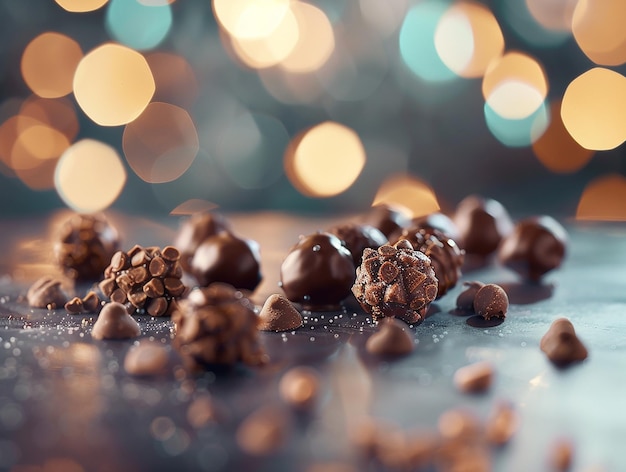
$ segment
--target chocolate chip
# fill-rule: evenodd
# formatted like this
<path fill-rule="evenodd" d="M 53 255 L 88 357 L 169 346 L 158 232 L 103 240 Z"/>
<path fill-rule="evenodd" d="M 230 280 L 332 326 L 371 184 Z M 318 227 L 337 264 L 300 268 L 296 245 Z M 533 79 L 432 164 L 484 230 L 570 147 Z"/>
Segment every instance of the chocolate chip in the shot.
<path fill-rule="evenodd" d="M 135 267 L 141 266 L 149 262 L 150 261 L 150 257 L 148 253 L 145 249 L 142 250 L 137 251 L 137 253 L 132 256 L 131 261 L 132 266 Z"/>
<path fill-rule="evenodd" d="M 474 300 L 474 311 L 485 319 L 488 320 L 492 318 L 505 318 L 509 304 L 508 297 L 505 290 L 497 284 L 487 284 L 480 288 L 476 293 Z"/>
<path fill-rule="evenodd" d="M 147 302 L 146 309 L 147 313 L 154 317 L 161 316 L 165 314 L 168 308 L 168 304 L 167 300 L 163 297 L 157 298 L 152 298 Z"/>
<path fill-rule="evenodd" d="M 287 438 L 288 428 L 287 416 L 285 412 L 275 407 L 262 407 L 247 417 L 241 424 L 237 430 L 236 435 L 237 443 L 242 450 L 250 455 L 259 456 L 269 455 L 277 451 L 285 442 Z"/>
<path fill-rule="evenodd" d="M 112 270 L 118 272 L 128 268 L 129 266 L 129 257 L 122 251 L 118 251 L 111 257 L 110 265 Z"/>
<path fill-rule="evenodd" d="M 554 364 L 564 367 L 573 363 L 581 361 L 587 358 L 588 352 L 586 348 L 576 335 L 574 327 L 568 319 L 561 318 L 554 321 L 548 330 L 542 338 L 540 344 L 540 348 Z"/>
<path fill-rule="evenodd" d="M 165 246 L 161 252 L 162 257 L 166 260 L 170 262 L 175 262 L 179 260 L 180 258 L 180 254 L 179 250 L 175 247 L 171 246 Z"/>
<path fill-rule="evenodd" d="M 177 297 L 183 294 L 185 287 L 180 279 L 172 277 L 165 278 L 163 283 L 165 288 L 170 295 Z"/>
<path fill-rule="evenodd" d="M 160 376 L 165 375 L 168 371 L 169 355 L 167 350 L 163 345 L 152 342 L 140 342 L 139 344 L 130 348 L 125 357 L 123 366 L 126 372 L 132 375 L 139 376 Z"/>
<path fill-rule="evenodd" d="M 147 298 L 146 292 L 145 294 L 143 290 L 144 289 L 141 289 L 134 292 L 132 292 L 128 295 L 128 299 L 132 305 L 136 308 L 138 308 L 143 307 Z"/>
<path fill-rule="evenodd" d="M 125 291 L 121 288 L 117 288 L 111 293 L 109 297 L 112 302 L 114 302 L 122 304 L 126 303 L 127 299 L 127 295 Z"/>
<path fill-rule="evenodd" d="M 139 266 L 141 267 L 135 267 L 129 270 L 128 274 L 134 282 L 136 284 L 142 284 L 148 280 L 151 275 L 145 267 Z"/>
<path fill-rule="evenodd" d="M 489 416 L 485 425 L 485 435 L 487 440 L 493 445 L 500 446 L 508 442 L 519 428 L 519 418 L 517 412 L 511 403 L 500 401 L 495 404 L 492 411 Z"/>
<path fill-rule="evenodd" d="M 81 313 L 84 311 L 83 302 L 79 297 L 74 297 L 66 303 L 65 303 L 64 307 L 67 312 L 72 314 L 76 314 Z"/>
<path fill-rule="evenodd" d="M 99 288 L 101 291 L 106 297 L 110 297 L 113 291 L 117 288 L 116 286 L 116 282 L 115 277 L 109 277 L 99 282 Z"/>
<path fill-rule="evenodd" d="M 30 307 L 53 309 L 64 307 L 65 303 L 68 301 L 68 297 L 61 286 L 61 281 L 50 277 L 42 277 L 32 284 L 27 293 L 27 300 Z"/>
<path fill-rule="evenodd" d="M 389 356 L 401 356 L 406 355 L 412 352 L 414 348 L 414 338 L 410 332 L 405 322 L 392 318 L 386 318 L 378 322 L 378 330 L 370 336 L 366 343 L 366 349 L 371 354 L 384 357 Z"/>
<path fill-rule="evenodd" d="M 85 311 L 89 312 L 93 312 L 97 310 L 100 306 L 100 300 L 97 294 L 93 291 L 89 291 L 86 296 L 82 299 L 82 303 Z"/>
<path fill-rule="evenodd" d="M 303 325 L 303 319 L 301 315 L 286 297 L 278 294 L 273 294 L 268 297 L 259 314 L 259 324 L 258 329 L 265 331 L 287 331 L 297 329 Z"/>
<path fill-rule="evenodd" d="M 163 258 L 157 256 L 150 261 L 149 267 L 149 271 L 152 276 L 157 277 L 161 276 L 165 274 L 167 270 L 167 265 Z"/>
<path fill-rule="evenodd" d="M 460 391 L 468 393 L 478 393 L 486 391 L 491 386 L 494 375 L 494 371 L 492 365 L 487 362 L 479 362 L 459 368 L 454 375 L 454 384 Z"/>
<path fill-rule="evenodd" d="M 477 293 L 485 284 L 481 282 L 477 281 L 471 281 L 467 282 L 464 282 L 463 286 L 467 288 L 459 294 L 456 301 L 456 305 L 458 309 L 468 312 L 474 312 L 474 301 Z"/>
<path fill-rule="evenodd" d="M 92 329 L 92 337 L 99 340 L 106 339 L 125 339 L 138 337 L 141 333 L 139 325 L 128 313 L 125 306 L 122 303 L 110 302 L 103 307 Z"/>
<path fill-rule="evenodd" d="M 319 375 L 314 369 L 306 367 L 295 367 L 286 372 L 281 379 L 279 385 L 279 392 L 283 401 L 297 409 L 307 410 L 313 407 L 318 398 L 320 385 Z"/>
<path fill-rule="evenodd" d="M 150 281 L 143 285 L 143 290 L 144 294 L 151 298 L 158 298 L 164 296 L 165 288 L 163 283 L 159 278 L 154 278 L 150 280 Z"/>

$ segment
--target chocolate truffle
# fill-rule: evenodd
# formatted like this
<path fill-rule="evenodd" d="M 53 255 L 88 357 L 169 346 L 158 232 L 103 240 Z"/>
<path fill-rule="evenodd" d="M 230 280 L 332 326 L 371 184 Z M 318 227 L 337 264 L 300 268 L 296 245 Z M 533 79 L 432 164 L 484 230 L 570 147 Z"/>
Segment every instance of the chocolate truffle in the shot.
<path fill-rule="evenodd" d="M 542 338 L 540 342 L 540 348 L 555 365 L 564 367 L 575 362 L 581 361 L 587 358 L 588 352 L 586 348 L 576 335 L 573 324 L 567 318 L 559 318 L 553 322 L 549 329 Z"/>
<path fill-rule="evenodd" d="M 175 327 L 174 347 L 178 350 L 190 369 L 195 370 L 218 365 L 232 365 L 239 361 L 254 366 L 267 362 L 267 357 L 259 342 L 257 325 L 259 320 L 254 310 L 254 305 L 240 291 L 229 285 L 221 283 L 214 283 L 207 287 L 192 290 L 186 299 L 180 301 L 172 316 Z"/>
<path fill-rule="evenodd" d="M 507 211 L 502 204 L 495 200 L 472 195 L 465 198 L 458 204 L 453 220 L 457 226 L 465 251 L 469 254 L 475 254 L 481 256 L 487 256 L 495 251 L 504 237 L 508 236 L 512 232 L 513 224 Z"/>
<path fill-rule="evenodd" d="M 456 301 L 456 305 L 458 309 L 463 311 L 470 312 L 474 312 L 474 301 L 477 293 L 485 284 L 481 282 L 477 281 L 469 281 L 463 283 L 463 286 L 467 288 L 459 294 Z"/>
<path fill-rule="evenodd" d="M 491 364 L 487 362 L 478 362 L 459 368 L 455 373 L 453 379 L 455 385 L 460 392 L 471 393 L 480 393 L 488 390 L 492 383 L 494 375 L 494 370 Z"/>
<path fill-rule="evenodd" d="M 288 299 L 281 295 L 277 294 L 273 294 L 268 297 L 259 314 L 259 325 L 258 329 L 264 331 L 287 331 L 297 329 L 303 325 L 303 320 L 302 316 L 291 303 Z"/>
<path fill-rule="evenodd" d="M 182 270 L 179 262 L 180 254 L 176 248 L 169 246 L 162 249 L 155 247 L 145 248 L 137 245 L 127 252 L 119 251 L 112 257 L 110 264 L 105 270 L 105 279 L 99 283 L 99 287 L 103 294 L 112 301 L 125 304 L 130 314 L 136 310 L 145 310 L 150 316 L 161 316 L 171 314 L 175 301 L 183 295 L 185 288 L 181 280 Z"/>
<path fill-rule="evenodd" d="M 293 247 L 282 263 L 280 271 L 280 284 L 288 299 L 293 302 L 302 304 L 304 308 L 324 309 L 335 308 L 350 294 L 350 290 L 355 278 L 355 268 L 351 253 L 335 235 L 321 232 L 301 237 L 299 242 Z"/>
<path fill-rule="evenodd" d="M 119 236 L 117 231 L 103 215 L 86 215 L 76 214 L 64 222 L 60 228 L 58 239 L 54 245 L 54 255 L 57 263 L 66 275 L 72 279 L 85 280 L 99 280 L 113 255 L 119 248 Z"/>
<path fill-rule="evenodd" d="M 464 259 L 464 252 L 456 245 L 455 241 L 449 238 L 437 229 L 426 229 L 422 228 L 414 231 L 407 229 L 403 230 L 399 239 L 406 239 L 411 243 L 414 249 L 420 251 L 430 258 L 436 276 L 438 280 L 438 291 L 437 298 L 443 296 L 447 291 L 455 286 L 461 274 L 461 269 Z"/>
<path fill-rule="evenodd" d="M 388 238 L 394 233 L 400 231 L 404 228 L 409 226 L 411 220 L 405 211 L 397 206 L 385 204 L 379 204 L 372 207 L 363 219 L 363 224 L 372 226 L 378 229 Z"/>
<path fill-rule="evenodd" d="M 364 248 L 369 248 L 376 249 L 380 246 L 388 242 L 388 240 L 382 232 L 373 226 L 350 223 L 341 225 L 336 226 L 328 230 L 328 232 L 335 235 L 342 240 L 344 244 L 351 253 L 354 261 L 355 267 L 360 264 Z"/>
<path fill-rule="evenodd" d="M 458 228 L 452 219 L 448 216 L 440 212 L 437 212 L 413 218 L 405 229 L 411 232 L 416 232 L 421 229 L 432 230 L 437 230 L 444 234 L 448 238 L 454 240 L 457 245 L 462 248 L 462 239 Z M 395 233 L 390 236 L 390 241 L 395 242 L 401 238 L 401 231 Z"/>
<path fill-rule="evenodd" d="M 201 286 L 207 286 L 216 282 L 226 283 L 240 289 L 252 291 L 257 287 L 261 280 L 259 244 L 249 239 L 242 239 L 228 232 L 222 232 L 216 235 L 206 238 L 197 248 L 191 260 L 190 272 L 197 280 Z"/>
<path fill-rule="evenodd" d="M 567 240 L 566 230 L 554 219 L 548 216 L 538 216 L 522 220 L 517 223 L 512 233 L 504 239 L 498 253 L 499 260 L 506 266 L 516 272 L 529 281 L 538 281 L 548 272 L 560 266 L 565 256 Z"/>
<path fill-rule="evenodd" d="M 27 299 L 28 303 L 31 307 L 40 308 L 54 309 L 63 307 L 68 300 L 68 296 L 61 287 L 61 281 L 53 278 L 44 276 L 42 277 L 32 284 L 27 293 Z"/>
<path fill-rule="evenodd" d="M 438 282 L 429 258 L 420 251 L 415 251 L 409 241 L 401 240 L 394 245 L 386 244 L 375 250 L 365 248 L 362 264 L 356 269 L 357 276 L 352 291 L 364 310 L 371 314 L 376 321 L 386 317 L 397 317 L 409 323 L 413 323 L 422 320 L 430 304 L 436 298 Z"/>
<path fill-rule="evenodd" d="M 494 318 L 505 318 L 509 304 L 508 297 L 505 290 L 497 284 L 487 284 L 480 288 L 476 293 L 473 304 L 475 313 L 487 320 Z"/>
<path fill-rule="evenodd" d="M 319 394 L 320 384 L 318 372 L 310 367 L 295 367 L 286 372 L 282 377 L 279 384 L 279 393 L 283 401 L 295 408 L 301 410 L 307 410 L 314 406 Z"/>
<path fill-rule="evenodd" d="M 167 348 L 161 344 L 154 342 L 148 342 L 144 341 L 135 346 L 131 347 L 127 353 L 124 360 L 124 368 L 127 373 L 137 376 L 160 376 L 165 375 L 168 371 L 169 356 Z"/>
<path fill-rule="evenodd" d="M 202 212 L 193 215 L 182 223 L 179 231 L 176 237 L 174 244 L 181 252 L 181 263 L 184 269 L 189 271 L 191 259 L 196 250 L 201 243 L 208 238 L 223 232 L 230 232 L 231 228 L 230 224 L 224 216 L 218 213 L 212 212 Z"/>
<path fill-rule="evenodd" d="M 403 356 L 411 353 L 414 349 L 414 337 L 409 333 L 407 324 L 395 318 L 385 318 L 378 323 L 378 330 L 367 339 L 366 346 L 366 350 L 371 354 L 383 357 L 390 357 Z"/>
<path fill-rule="evenodd" d="M 92 337 L 99 340 L 108 339 L 126 339 L 138 337 L 141 333 L 139 325 L 135 319 L 130 316 L 124 305 L 114 302 L 110 302 L 103 307 L 92 329 Z"/>

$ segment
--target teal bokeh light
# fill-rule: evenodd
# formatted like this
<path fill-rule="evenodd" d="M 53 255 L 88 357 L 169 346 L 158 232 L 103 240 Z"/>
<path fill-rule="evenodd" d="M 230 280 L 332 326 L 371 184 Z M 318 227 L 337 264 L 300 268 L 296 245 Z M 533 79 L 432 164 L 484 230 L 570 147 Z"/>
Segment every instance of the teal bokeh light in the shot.
<path fill-rule="evenodd" d="M 441 60 L 435 48 L 434 37 L 438 22 L 450 6 L 450 2 L 439 0 L 427 0 L 412 7 L 405 18 L 400 31 L 399 44 L 401 57 L 413 73 L 424 80 L 434 82 L 448 81 L 457 78 L 456 74 L 449 69 Z"/>
<path fill-rule="evenodd" d="M 527 117 L 522 119 L 507 119 L 502 117 L 491 108 L 487 102 L 484 106 L 484 113 L 486 122 L 489 129 L 495 138 L 508 147 L 524 147 L 529 146 L 535 141 L 541 137 L 546 130 L 550 122 L 550 116 L 544 101 L 536 111 Z"/>
<path fill-rule="evenodd" d="M 170 5 L 166 4 L 155 6 L 148 6 L 141 3 L 137 0 L 110 0 L 106 15 L 106 27 L 110 35 L 119 42 L 136 50 L 148 50 L 155 47 L 164 40 L 171 28 L 173 19 Z"/>

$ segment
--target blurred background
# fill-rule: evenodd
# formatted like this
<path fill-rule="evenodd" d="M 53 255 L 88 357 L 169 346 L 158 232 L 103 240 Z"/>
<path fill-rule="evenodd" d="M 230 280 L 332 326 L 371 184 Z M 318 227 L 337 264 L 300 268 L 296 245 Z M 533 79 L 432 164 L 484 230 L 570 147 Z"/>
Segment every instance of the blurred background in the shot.
<path fill-rule="evenodd" d="M 502 0 L 498 1 L 388 0 L 12 0 L 0 2 L 0 217 L 41 214 L 63 207 L 86 213 L 112 208 L 143 215 L 185 214 L 217 207 L 224 211 L 282 210 L 314 214 L 363 211 L 375 202 L 401 202 L 417 216 L 438 209 L 449 212 L 464 196 L 474 193 L 498 199 L 515 215 L 546 213 L 558 216 L 611 220 L 626 219 L 626 161 L 622 144 L 626 137 L 626 3 L 622 0 Z"/>

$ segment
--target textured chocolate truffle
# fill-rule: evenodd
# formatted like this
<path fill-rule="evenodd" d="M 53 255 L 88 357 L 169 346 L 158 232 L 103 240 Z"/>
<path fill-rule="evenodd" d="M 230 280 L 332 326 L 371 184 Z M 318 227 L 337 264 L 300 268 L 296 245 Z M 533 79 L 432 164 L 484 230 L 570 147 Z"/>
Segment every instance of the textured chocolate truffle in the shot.
<path fill-rule="evenodd" d="M 207 286 L 216 282 L 226 283 L 240 289 L 252 291 L 257 287 L 261 280 L 259 244 L 252 240 L 239 238 L 231 233 L 223 232 L 216 235 L 206 238 L 197 248 L 191 260 L 190 272 L 197 280 L 201 286 Z"/>
<path fill-rule="evenodd" d="M 27 293 L 27 300 L 30 307 L 53 309 L 63 307 L 68 300 L 68 296 L 61 287 L 61 281 L 50 277 L 42 277 L 32 284 Z"/>
<path fill-rule="evenodd" d="M 372 226 L 378 229 L 388 238 L 394 233 L 400 231 L 404 228 L 409 226 L 411 221 L 409 217 L 401 208 L 386 204 L 380 204 L 372 207 L 363 219 L 363 224 Z"/>
<path fill-rule="evenodd" d="M 321 232 L 302 237 L 298 243 L 292 248 L 281 265 L 280 274 L 281 287 L 290 301 L 300 303 L 307 308 L 323 309 L 336 307 L 350 294 L 350 290 L 355 278 L 355 267 L 350 252 L 335 235 Z"/>
<path fill-rule="evenodd" d="M 577 336 L 573 325 L 567 318 L 559 318 L 553 322 L 549 329 L 542 338 L 540 342 L 540 348 L 548 357 L 553 363 L 559 366 L 566 366 L 572 363 L 584 360 L 588 355 L 587 349 Z"/>
<path fill-rule="evenodd" d="M 381 320 L 378 324 L 378 330 L 367 339 L 366 346 L 366 350 L 371 354 L 382 357 L 401 356 L 411 353 L 414 349 L 414 339 L 408 330 L 408 326 L 403 322 L 394 318 L 388 318 Z"/>
<path fill-rule="evenodd" d="M 531 281 L 538 281 L 546 273 L 560 266 L 565 256 L 567 241 L 567 232 L 554 218 L 547 216 L 538 216 L 522 220 L 517 223 L 512 233 L 502 242 L 498 254 L 499 259 L 504 265 L 520 274 L 524 278 Z"/>
<path fill-rule="evenodd" d="M 54 245 L 54 255 L 58 265 L 69 278 L 82 280 L 99 280 L 113 255 L 119 248 L 119 236 L 117 231 L 103 215 L 86 215 L 76 214 L 63 223 L 58 234 L 58 240 Z"/>
<path fill-rule="evenodd" d="M 388 242 L 388 240 L 382 232 L 373 226 L 350 223 L 332 227 L 328 232 L 335 235 L 342 240 L 347 249 L 351 252 L 355 266 L 360 264 L 363 252 L 365 248 L 369 248 L 376 249 L 380 246 Z"/>
<path fill-rule="evenodd" d="M 273 294 L 268 297 L 259 314 L 259 330 L 268 331 L 286 331 L 296 329 L 303 325 L 303 320 L 302 316 L 291 303 L 288 299 L 281 295 Z"/>
<path fill-rule="evenodd" d="M 420 251 L 430 258 L 436 276 L 438 280 L 438 291 L 437 298 L 443 296 L 447 291 L 455 286 L 461 274 L 461 269 L 464 259 L 464 252 L 456 245 L 455 241 L 449 238 L 438 230 L 421 228 L 414 231 L 407 229 L 403 230 L 399 239 L 406 239 L 411 243 L 414 249 Z"/>
<path fill-rule="evenodd" d="M 216 365 L 231 365 L 239 361 L 252 366 L 263 364 L 267 361 L 267 356 L 259 343 L 257 325 L 259 320 L 254 311 L 254 304 L 239 291 L 228 284 L 215 283 L 207 287 L 191 291 L 186 299 L 180 301 L 177 308 L 172 315 L 176 333 L 173 343 L 191 370 L 197 370 Z"/>
<path fill-rule="evenodd" d="M 486 284 L 478 290 L 474 299 L 474 311 L 485 319 L 488 320 L 492 318 L 504 318 L 508 310 L 509 303 L 506 291 L 498 285 L 494 284 Z"/>
<path fill-rule="evenodd" d="M 513 223 L 507 211 L 502 204 L 495 200 L 472 195 L 467 197 L 458 204 L 454 217 L 454 222 L 457 226 L 463 243 L 463 247 L 468 254 L 475 254 L 481 256 L 486 256 L 494 252 L 498 247 L 503 238 L 509 235 L 513 229 Z"/>
<path fill-rule="evenodd" d="M 218 213 L 212 212 L 204 212 L 202 213 L 196 213 L 182 223 L 179 231 L 176 237 L 174 244 L 181 252 L 181 263 L 185 270 L 189 270 L 191 259 L 196 250 L 201 243 L 208 238 L 223 232 L 230 232 L 231 228 L 230 224 L 224 216 Z"/>
<path fill-rule="evenodd" d="M 357 276 L 352 291 L 364 310 L 371 314 L 375 320 L 387 317 L 397 317 L 409 323 L 420 321 L 424 316 L 430 304 L 436 297 L 438 283 L 429 258 L 420 251 L 415 251 L 409 241 L 402 240 L 393 245 L 387 244 L 380 247 L 376 251 L 371 249 L 365 249 L 361 265 L 357 269 Z"/>
<path fill-rule="evenodd" d="M 468 312 L 474 312 L 474 301 L 477 293 L 485 284 L 481 282 L 477 281 L 469 281 L 463 283 L 463 286 L 467 288 L 459 294 L 456 301 L 456 305 L 458 309 Z"/>
<path fill-rule="evenodd" d="M 105 305 L 102 309 L 97 320 L 94 324 L 92 330 L 92 337 L 99 340 L 106 339 L 126 339 L 138 337 L 141 333 L 140 327 L 136 320 L 129 315 L 124 305 L 114 302 Z"/>

